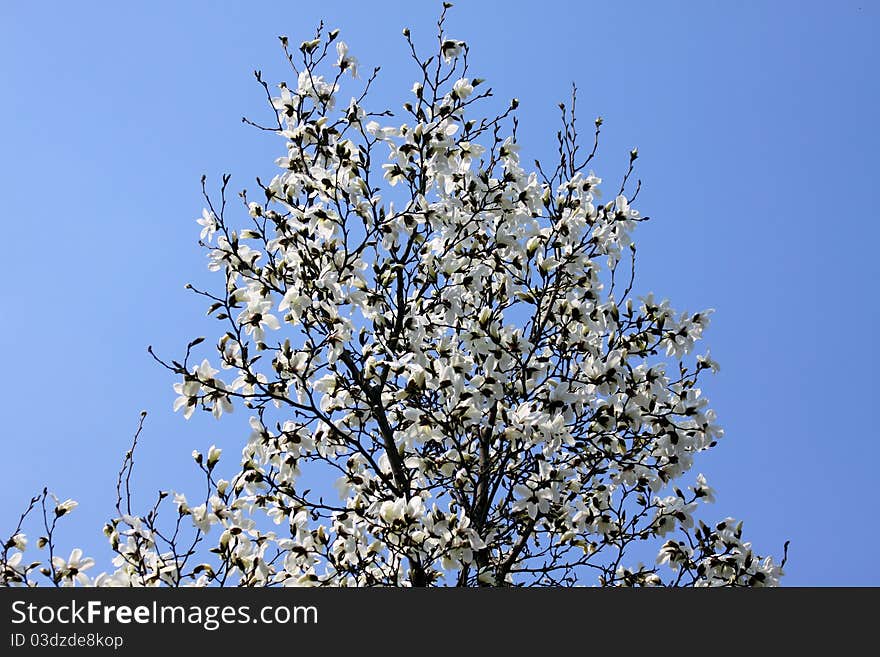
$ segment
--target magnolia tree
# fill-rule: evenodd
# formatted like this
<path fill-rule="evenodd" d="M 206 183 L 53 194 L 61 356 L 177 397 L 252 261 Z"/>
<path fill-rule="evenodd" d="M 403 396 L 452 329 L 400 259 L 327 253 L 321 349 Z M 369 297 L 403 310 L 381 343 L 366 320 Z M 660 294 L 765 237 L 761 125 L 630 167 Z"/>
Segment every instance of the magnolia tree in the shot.
<path fill-rule="evenodd" d="M 468 45 L 446 35 L 441 15 L 436 48 L 427 58 L 419 53 L 407 29 L 403 33 L 418 74 L 401 117 L 370 109 L 366 99 L 378 68 L 358 84 L 358 63 L 334 29 L 294 47 L 280 38 L 296 84 L 281 83 L 277 94 L 255 73 L 271 104 L 271 125 L 250 124 L 277 134 L 285 143 L 277 174 L 253 196 L 240 192 L 247 217 L 227 207 L 228 175 L 202 214 L 200 240 L 219 279 L 216 292 L 193 288 L 222 326 L 213 357 L 195 357 L 204 337 L 191 341 L 181 361 L 153 357 L 180 377 L 174 408 L 188 418 L 199 408 L 219 417 L 240 405 L 249 409 L 251 431 L 236 473 L 220 479 L 220 449 L 192 453 L 208 489 L 197 501 L 164 491 L 144 514 L 132 511 L 129 485 L 137 436 L 119 475 L 116 517 L 104 528 L 116 557 L 112 568 L 99 574 L 78 549 L 65 558 L 56 551 L 55 524 L 76 505 L 44 493 L 34 498 L 2 552 L 2 582 L 9 585 L 187 585 L 308 586 L 553 585 L 775 585 L 785 565 L 755 554 L 733 518 L 709 525 L 693 518 L 700 503 L 714 500 L 704 476 L 689 477 L 696 453 L 713 447 L 722 433 L 697 381 L 717 364 L 693 350 L 709 321 L 709 312 L 677 314 L 665 300 L 631 298 L 636 251 L 630 232 L 644 218 L 631 206 L 639 189 L 628 184 L 638 152 L 633 150 L 620 188 L 600 203 L 602 180 L 591 171 L 602 121 L 596 118 L 587 149 L 579 145 L 574 95 L 563 106 L 553 162 L 528 168 L 520 161 L 515 99 L 501 113 L 483 112 L 493 92 L 468 69 Z M 25 557 L 24 521 L 32 511 L 40 522 L 39 559 Z M 171 505 L 170 524 L 158 522 L 163 505 Z"/>

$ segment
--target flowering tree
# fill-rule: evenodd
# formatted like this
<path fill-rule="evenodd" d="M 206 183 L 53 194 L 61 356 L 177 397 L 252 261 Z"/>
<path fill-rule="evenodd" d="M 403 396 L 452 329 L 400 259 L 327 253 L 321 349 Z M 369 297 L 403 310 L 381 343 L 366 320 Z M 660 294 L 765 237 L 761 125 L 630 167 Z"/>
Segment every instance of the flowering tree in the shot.
<path fill-rule="evenodd" d="M 250 219 L 235 224 L 227 203 L 228 175 L 214 199 L 206 190 L 200 239 L 221 282 L 216 292 L 193 288 L 223 327 L 213 359 L 193 356 L 204 337 L 190 342 L 181 361 L 153 357 L 181 378 L 174 407 L 188 418 L 199 408 L 219 417 L 241 404 L 249 410 L 252 430 L 236 474 L 218 478 L 219 448 L 193 453 L 208 490 L 197 502 L 164 491 L 146 514 L 132 512 L 129 483 L 138 433 L 119 474 L 116 517 L 105 528 L 116 556 L 114 569 L 91 578 L 84 572 L 94 564 L 77 549 L 65 560 L 55 551 L 54 524 L 76 504 L 38 495 L 23 516 L 42 510 L 41 547 L 49 559 L 27 560 L 21 522 L 5 545 L 0 562 L 3 583 L 34 585 L 42 572 L 55 585 L 462 585 L 774 585 L 782 566 L 755 554 L 732 518 L 709 526 L 693 518 L 699 502 L 712 502 L 713 492 L 703 477 L 688 478 L 696 453 L 713 447 L 722 433 L 696 383 L 716 363 L 692 351 L 708 323 L 710 313 L 676 314 L 667 301 L 631 298 L 636 249 L 630 234 L 643 217 L 631 206 L 639 191 L 629 186 L 637 151 L 611 200 L 599 203 L 601 181 L 589 168 L 597 151 L 601 119 L 595 119 L 589 151 L 581 149 L 575 115 L 576 93 L 563 105 L 553 164 L 528 169 L 520 162 L 515 100 L 501 113 L 479 113 L 493 93 L 469 71 L 467 44 L 446 35 L 443 10 L 435 52 L 424 58 L 403 30 L 418 76 L 401 120 L 366 105 L 375 69 L 351 96 L 342 94 L 360 68 L 335 30 L 293 47 L 280 38 L 297 83 L 279 85 L 277 96 L 256 72 L 272 107 L 270 126 L 248 122 L 285 140 L 279 173 L 254 196 L 240 193 Z M 307 483 L 335 478 L 338 497 Z M 159 525 L 159 507 L 173 505 L 171 526 Z"/>

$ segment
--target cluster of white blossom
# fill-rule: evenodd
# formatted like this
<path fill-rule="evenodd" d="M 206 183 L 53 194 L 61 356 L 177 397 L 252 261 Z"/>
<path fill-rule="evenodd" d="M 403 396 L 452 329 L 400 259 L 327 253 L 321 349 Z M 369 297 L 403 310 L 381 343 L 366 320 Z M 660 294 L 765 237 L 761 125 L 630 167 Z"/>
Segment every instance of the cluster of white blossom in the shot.
<path fill-rule="evenodd" d="M 273 129 L 286 143 L 279 170 L 256 201 L 241 193 L 250 223 L 236 229 L 228 218 L 224 177 L 221 204 L 210 201 L 199 222 L 211 269 L 225 278 L 219 294 L 198 290 L 225 328 L 212 358 L 190 365 L 191 342 L 183 362 L 163 363 L 180 376 L 174 408 L 188 417 L 199 408 L 220 416 L 242 403 L 254 414 L 239 471 L 227 480 L 215 477 L 220 450 L 192 454 L 206 478 L 209 493 L 197 502 L 163 492 L 152 511 L 140 516 L 122 512 L 105 529 L 116 555 L 113 571 L 88 578 L 92 562 L 75 549 L 67 561 L 54 555 L 48 573 L 55 583 L 107 585 L 562 585 L 774 585 L 783 571 L 775 561 L 754 554 L 734 519 L 710 527 L 695 519 L 698 503 L 713 501 L 713 492 L 701 474 L 685 492 L 674 483 L 689 474 L 696 454 L 713 446 L 722 433 L 696 382 L 715 362 L 693 350 L 709 321 L 709 312 L 677 314 L 666 301 L 630 296 L 636 251 L 631 232 L 642 219 L 624 185 L 606 203 L 599 199 L 602 181 L 588 168 L 597 150 L 581 154 L 572 105 L 564 108 L 553 170 L 524 168 L 516 135 L 515 102 L 495 117 L 474 112 L 492 96 L 484 81 L 469 74 L 466 43 L 445 36 L 442 19 L 436 52 L 424 59 L 404 32 L 420 74 L 400 120 L 364 104 L 375 71 L 356 95 L 344 101 L 345 76 L 357 77 L 359 64 L 333 30 L 292 50 L 281 40 L 297 81 L 272 97 Z M 31 584 L 39 563 L 26 564 L 24 535 L 17 531 L 2 554 L 2 582 Z M 301 484 L 302 470 L 324 467 L 340 496 L 330 501 Z M 655 564 L 629 564 L 633 546 L 664 537 Z M 159 503 L 172 503 L 177 524 L 166 530 L 157 525 Z"/>

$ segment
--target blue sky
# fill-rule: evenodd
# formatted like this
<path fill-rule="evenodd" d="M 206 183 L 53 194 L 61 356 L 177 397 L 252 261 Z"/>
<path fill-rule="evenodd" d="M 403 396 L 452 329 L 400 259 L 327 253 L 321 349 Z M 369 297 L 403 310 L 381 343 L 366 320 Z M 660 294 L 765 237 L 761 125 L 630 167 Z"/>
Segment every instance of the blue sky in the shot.
<path fill-rule="evenodd" d="M 720 446 L 697 463 L 719 492 L 711 516 L 741 516 L 757 551 L 779 554 L 784 540 L 792 539 L 787 585 L 878 585 L 875 489 L 880 451 L 875 423 L 878 357 L 875 346 L 878 225 L 872 197 L 878 173 L 878 5 L 867 2 L 641 2 L 458 2 L 450 17 L 449 34 L 470 42 L 473 71 L 490 82 L 500 98 L 520 98 L 521 140 L 528 155 L 551 157 L 560 101 L 576 81 L 583 126 L 597 114 L 606 118 L 596 173 L 612 182 L 623 175 L 630 147 L 639 146 L 640 210 L 654 220 L 639 227 L 638 289 L 669 297 L 680 310 L 717 309 L 705 340 L 723 369 L 704 386 L 727 433 Z M 150 411 L 134 476 L 141 503 L 148 504 L 156 488 L 189 488 L 199 481 L 189 452 L 216 443 L 235 453 L 247 434 L 245 412 L 216 422 L 208 416 L 185 421 L 171 412 L 173 377 L 147 357 L 146 345 L 175 358 L 193 336 L 216 334 L 199 301 L 183 289 L 186 282 L 212 284 L 197 243 L 201 177 L 231 172 L 235 190 L 271 173 L 282 141 L 240 124 L 240 117 L 265 118 L 265 100 L 251 73 L 258 67 L 271 82 L 287 78 L 276 35 L 305 39 L 321 18 L 342 32 L 363 67 L 384 67 L 373 98 L 385 106 L 399 107 L 415 75 L 399 30 L 407 24 L 424 44 L 431 38 L 439 2 L 209 3 L 7 3 L 0 4 L 0 189 L 6 309 L 0 327 L 4 374 L 0 379 L 0 446 L 6 465 L 0 496 L 0 528 L 7 533 L 30 495 L 45 485 L 82 504 L 62 530 L 63 546 L 83 545 L 103 561 L 107 552 L 100 529 L 112 511 L 115 476 L 142 408 Z"/>

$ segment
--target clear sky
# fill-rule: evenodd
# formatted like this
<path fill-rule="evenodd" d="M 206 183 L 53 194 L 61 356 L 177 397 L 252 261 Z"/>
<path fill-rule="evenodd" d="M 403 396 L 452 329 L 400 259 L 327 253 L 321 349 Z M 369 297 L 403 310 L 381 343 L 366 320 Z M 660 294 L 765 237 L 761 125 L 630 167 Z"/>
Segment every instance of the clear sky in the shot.
<path fill-rule="evenodd" d="M 458 2 L 449 20 L 449 35 L 469 41 L 474 72 L 489 81 L 500 98 L 520 98 L 521 139 L 529 155 L 551 157 L 560 101 L 576 81 L 583 125 L 599 114 L 606 122 L 596 173 L 617 182 L 633 145 L 640 148 L 638 175 L 644 180 L 638 208 L 654 220 L 639 227 L 638 289 L 669 297 L 679 310 L 717 309 L 705 340 L 723 369 L 705 385 L 727 437 L 697 464 L 719 492 L 711 517 L 740 516 L 758 552 L 780 554 L 784 540 L 792 540 L 786 585 L 879 585 L 877 485 L 877 332 L 878 223 L 873 196 L 878 178 L 878 4 L 870 2 L 508 2 Z M 231 172 L 235 190 L 271 175 L 283 141 L 240 124 L 240 117 L 266 118 L 265 99 L 250 72 L 259 67 L 271 82 L 289 77 L 275 36 L 306 39 L 320 19 L 340 29 L 363 67 L 384 66 L 373 100 L 399 108 L 415 74 L 399 31 L 406 25 L 427 44 L 440 2 L 172 2 L 128 3 L 5 2 L 0 5 L 0 208 L 5 276 L 0 341 L 0 447 L 5 465 L 0 492 L 0 533 L 7 535 L 29 496 L 45 485 L 82 504 L 62 528 L 62 546 L 83 545 L 107 564 L 101 527 L 112 511 L 115 476 L 142 408 L 149 411 L 135 478 L 138 500 L 147 505 L 157 488 L 189 489 L 199 481 L 189 452 L 215 442 L 235 454 L 247 435 L 245 409 L 219 422 L 198 415 L 188 422 L 171 412 L 173 377 L 147 357 L 148 343 L 167 358 L 180 356 L 189 338 L 217 334 L 200 301 L 182 289 L 187 281 L 211 284 L 194 219 L 202 210 L 198 178 Z"/>

